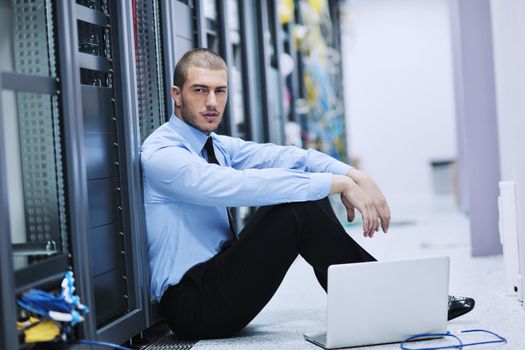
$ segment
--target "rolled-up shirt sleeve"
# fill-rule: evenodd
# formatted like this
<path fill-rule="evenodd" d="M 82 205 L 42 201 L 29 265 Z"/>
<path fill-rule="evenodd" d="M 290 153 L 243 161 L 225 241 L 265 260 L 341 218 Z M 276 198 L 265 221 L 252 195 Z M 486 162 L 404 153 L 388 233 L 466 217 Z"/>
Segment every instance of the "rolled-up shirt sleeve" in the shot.
<path fill-rule="evenodd" d="M 164 147 L 149 155 L 142 158 L 144 177 L 144 185 L 149 187 L 148 196 L 145 200 L 151 203 L 174 200 L 178 200 L 208 206 L 256 206 L 299 201 L 318 200 L 328 195 L 332 181 L 332 173 L 311 173 L 300 170 L 281 167 L 236 169 L 228 166 L 221 166 L 209 163 L 204 159 L 196 156 L 186 149 L 179 147 Z"/>

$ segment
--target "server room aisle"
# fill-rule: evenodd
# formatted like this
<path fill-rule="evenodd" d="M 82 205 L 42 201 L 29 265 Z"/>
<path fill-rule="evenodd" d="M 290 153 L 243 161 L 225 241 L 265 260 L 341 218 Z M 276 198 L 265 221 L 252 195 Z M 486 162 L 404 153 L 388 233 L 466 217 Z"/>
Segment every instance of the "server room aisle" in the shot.
<path fill-rule="evenodd" d="M 449 255 L 451 259 L 450 290 L 451 294 L 472 296 L 477 300 L 476 308 L 470 313 L 449 323 L 449 330 L 480 328 L 492 330 L 508 339 L 508 345 L 482 346 L 478 348 L 525 349 L 525 312 L 514 298 L 506 296 L 504 288 L 505 278 L 502 257 L 470 258 L 468 217 L 458 212 L 451 200 L 443 199 L 430 202 L 391 201 L 393 225 L 388 235 L 378 234 L 372 239 L 364 239 L 359 233 L 358 224 L 348 226 L 349 233 L 379 259 L 395 259 L 444 255 Z M 251 324 L 236 338 L 200 341 L 192 349 L 204 350 L 241 349 L 245 350 L 304 349 L 316 349 L 317 347 L 303 340 L 303 333 L 319 331 L 325 327 L 326 317 L 326 297 L 307 264 L 300 257 L 292 266 L 285 280 L 273 299 Z M 399 349 L 399 344 L 361 348 L 364 349 Z M 468 340 L 484 340 L 477 336 L 463 339 Z M 445 345 L 436 339 L 432 345 Z"/>

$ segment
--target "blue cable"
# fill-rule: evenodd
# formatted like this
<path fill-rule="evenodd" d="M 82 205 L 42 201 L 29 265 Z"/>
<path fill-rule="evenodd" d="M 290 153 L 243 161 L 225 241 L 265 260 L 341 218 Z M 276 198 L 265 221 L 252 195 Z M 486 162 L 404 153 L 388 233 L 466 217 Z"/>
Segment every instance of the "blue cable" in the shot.
<path fill-rule="evenodd" d="M 482 329 L 472 329 L 470 330 L 463 330 L 459 333 L 470 333 L 481 332 L 490 334 L 496 337 L 498 339 L 493 340 L 478 342 L 464 344 L 460 338 L 450 332 L 444 333 L 428 333 L 418 334 L 410 337 L 406 339 L 399 345 L 402 350 L 427 350 L 450 349 L 463 349 L 464 347 L 488 344 L 501 343 L 507 343 L 507 339 L 491 331 Z M 409 348 L 404 345 L 410 341 L 418 340 L 424 340 L 422 338 L 430 338 L 432 337 L 451 337 L 458 341 L 458 345 L 452 345 L 437 347 Z"/>
<path fill-rule="evenodd" d="M 460 338 L 453 334 L 449 332 L 445 333 L 423 333 L 412 336 L 406 339 L 399 345 L 402 350 L 428 350 L 449 349 L 463 349 L 463 343 Z M 405 346 L 406 343 L 411 342 L 415 340 L 425 340 L 419 338 L 423 338 L 447 337 L 447 336 L 453 338 L 458 341 L 458 345 L 453 345 L 438 347 L 433 347 L 413 348 L 409 348 Z"/>
<path fill-rule="evenodd" d="M 90 340 L 78 340 L 77 343 L 87 345 L 95 345 L 108 347 L 121 350 L 132 350 L 132 349 L 115 344 L 107 342 Z"/>
<path fill-rule="evenodd" d="M 471 329 L 469 330 L 465 330 L 461 331 L 461 333 L 465 333 L 482 332 L 490 334 L 498 338 L 498 340 L 486 341 L 482 342 L 478 342 L 466 344 L 464 346 L 480 345 L 485 344 L 498 343 L 502 343 L 506 344 L 507 343 L 507 339 L 491 331 L 482 329 Z"/>

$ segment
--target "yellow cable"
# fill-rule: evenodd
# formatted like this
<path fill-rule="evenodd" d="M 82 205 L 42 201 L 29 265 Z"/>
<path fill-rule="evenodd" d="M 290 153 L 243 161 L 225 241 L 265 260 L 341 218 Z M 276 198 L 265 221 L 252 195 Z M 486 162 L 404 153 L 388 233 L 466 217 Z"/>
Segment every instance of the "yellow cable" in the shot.
<path fill-rule="evenodd" d="M 39 322 L 40 320 L 37 318 L 32 316 L 27 319 L 28 320 L 22 321 L 17 321 L 17 326 L 18 330 L 22 330 L 26 328 Z"/>
<path fill-rule="evenodd" d="M 60 329 L 57 324 L 50 320 L 46 320 L 30 328 L 24 332 L 25 336 L 25 343 L 31 343 L 51 341 L 55 339 L 60 333 Z"/>

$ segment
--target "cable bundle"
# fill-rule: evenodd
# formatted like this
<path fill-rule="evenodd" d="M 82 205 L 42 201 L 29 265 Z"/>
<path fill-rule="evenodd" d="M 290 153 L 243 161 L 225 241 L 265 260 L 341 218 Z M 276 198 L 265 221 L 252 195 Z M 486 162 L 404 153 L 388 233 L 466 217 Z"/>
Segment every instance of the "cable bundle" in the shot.
<path fill-rule="evenodd" d="M 70 332 L 71 327 L 84 320 L 83 315 L 89 311 L 87 307 L 80 303 L 79 297 L 74 295 L 75 291 L 73 273 L 68 270 L 61 284 L 61 292 L 58 296 L 51 293 L 36 289 L 33 289 L 23 294 L 17 301 L 17 305 L 36 316 L 40 316 L 42 318 L 30 317 L 27 320 L 16 323 L 20 332 L 21 341 L 27 343 L 31 343 L 53 341 L 62 334 Z"/>
<path fill-rule="evenodd" d="M 21 298 L 17 300 L 17 304 L 24 309 L 37 315 L 46 317 L 59 322 L 65 322 L 69 323 L 73 326 L 84 320 L 83 315 L 89 311 L 87 307 L 80 303 L 79 297 L 74 295 L 75 288 L 74 283 L 73 273 L 68 270 L 61 284 L 62 289 L 60 297 L 41 290 L 33 289 L 28 292 L 23 294 Z"/>

